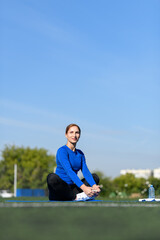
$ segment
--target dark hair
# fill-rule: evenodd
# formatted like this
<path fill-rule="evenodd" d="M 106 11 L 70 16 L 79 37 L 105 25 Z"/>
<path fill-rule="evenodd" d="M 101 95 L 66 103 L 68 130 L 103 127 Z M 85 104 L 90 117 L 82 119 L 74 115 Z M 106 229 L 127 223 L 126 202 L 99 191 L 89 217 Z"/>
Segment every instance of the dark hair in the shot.
<path fill-rule="evenodd" d="M 81 130 L 79 126 L 78 125 L 73 123 L 74 124 L 69 124 L 66 128 L 65 134 L 66 133 L 67 135 L 67 133 L 71 127 L 76 126 L 79 130 L 79 131 L 81 135 Z"/>

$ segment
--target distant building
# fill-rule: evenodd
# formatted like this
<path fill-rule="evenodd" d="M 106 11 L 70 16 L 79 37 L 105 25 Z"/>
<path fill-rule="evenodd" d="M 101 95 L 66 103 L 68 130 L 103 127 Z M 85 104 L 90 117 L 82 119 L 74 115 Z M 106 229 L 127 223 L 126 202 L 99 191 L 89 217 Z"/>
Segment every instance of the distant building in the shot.
<path fill-rule="evenodd" d="M 151 176 L 153 176 L 153 171 L 149 169 L 141 169 L 135 170 L 137 169 L 127 169 L 125 170 L 121 170 L 120 173 L 122 175 L 124 175 L 128 173 L 134 174 L 136 178 L 143 178 L 147 179 Z"/>
<path fill-rule="evenodd" d="M 14 196 L 15 195 L 8 190 L 0 190 L 0 197 L 5 198 L 9 198 Z"/>
<path fill-rule="evenodd" d="M 154 169 L 153 172 L 153 177 L 158 178 L 156 179 L 160 179 L 160 168 L 156 168 L 158 169 Z"/>

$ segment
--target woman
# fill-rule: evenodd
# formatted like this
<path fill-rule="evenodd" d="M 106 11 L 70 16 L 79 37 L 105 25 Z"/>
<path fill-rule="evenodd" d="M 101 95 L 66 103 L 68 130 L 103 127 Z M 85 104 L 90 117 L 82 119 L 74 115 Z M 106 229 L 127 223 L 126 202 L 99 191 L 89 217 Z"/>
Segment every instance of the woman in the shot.
<path fill-rule="evenodd" d="M 49 200 L 69 201 L 72 200 L 88 200 L 97 196 L 100 192 L 100 188 L 98 184 L 99 182 L 99 177 L 95 174 L 91 174 L 86 164 L 85 157 L 82 151 L 78 149 L 76 149 L 76 145 L 79 139 L 81 134 L 81 130 L 79 126 L 75 124 L 71 124 L 67 126 L 65 135 L 67 139 L 67 144 L 59 148 L 57 152 L 56 159 L 57 167 L 55 173 L 50 173 L 47 178 L 47 182 L 49 191 Z M 84 179 L 80 180 L 77 174 L 80 169 L 84 175 Z"/>

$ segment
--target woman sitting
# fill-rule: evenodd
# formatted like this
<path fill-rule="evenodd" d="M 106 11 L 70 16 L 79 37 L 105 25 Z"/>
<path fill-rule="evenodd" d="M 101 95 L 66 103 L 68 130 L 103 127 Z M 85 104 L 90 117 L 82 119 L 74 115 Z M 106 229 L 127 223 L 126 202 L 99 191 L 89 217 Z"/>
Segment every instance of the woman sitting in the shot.
<path fill-rule="evenodd" d="M 71 124 L 67 126 L 65 135 L 67 139 L 67 144 L 59 148 L 57 152 L 56 157 L 57 168 L 55 173 L 50 173 L 47 178 L 47 182 L 49 191 L 49 200 L 67 201 L 76 200 L 87 200 L 92 199 L 99 195 L 100 191 L 99 182 L 99 177 L 95 174 L 91 174 L 86 164 L 85 156 L 82 151 L 76 148 L 76 145 L 79 139 L 81 134 L 81 130 L 79 126 L 75 124 Z M 83 173 L 84 179 L 80 180 L 77 174 L 80 169 Z"/>

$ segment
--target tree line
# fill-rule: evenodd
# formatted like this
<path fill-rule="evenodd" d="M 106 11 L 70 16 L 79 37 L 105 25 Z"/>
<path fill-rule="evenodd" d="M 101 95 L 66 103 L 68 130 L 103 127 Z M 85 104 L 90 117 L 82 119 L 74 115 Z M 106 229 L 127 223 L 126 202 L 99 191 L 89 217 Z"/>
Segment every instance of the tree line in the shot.
<path fill-rule="evenodd" d="M 17 164 L 17 188 L 26 188 L 35 189 L 37 188 L 46 189 L 46 180 L 47 176 L 51 171 L 52 173 L 55 166 L 56 166 L 55 157 L 54 155 L 48 153 L 48 151 L 43 148 L 37 149 L 39 148 L 35 148 L 31 149 L 30 147 L 18 147 L 14 145 L 10 146 L 5 146 L 4 150 L 2 152 L 0 164 L 0 189 L 8 189 L 12 191 L 13 191 L 14 179 L 14 164 Z"/>
<path fill-rule="evenodd" d="M 0 168 L 0 189 L 8 189 L 13 191 L 14 179 L 14 164 L 17 164 L 18 168 L 17 175 L 17 188 L 27 188 L 34 189 L 38 188 L 43 189 L 47 189 L 46 179 L 48 174 L 53 171 L 56 166 L 55 156 L 49 153 L 46 149 L 42 148 L 19 147 L 14 145 L 9 146 L 7 144 L 2 151 L 1 155 Z M 154 186 L 156 191 L 156 195 L 160 195 L 160 179 L 155 178 L 151 177 L 147 179 L 141 178 L 137 178 L 132 174 L 128 174 L 119 176 L 113 179 L 104 175 L 101 171 L 97 172 L 100 178 L 100 184 L 102 187 L 101 196 L 110 197 L 126 197 L 130 196 L 135 193 L 137 193 L 143 197 L 148 195 L 148 188 L 151 183 Z"/>
<path fill-rule="evenodd" d="M 102 185 L 102 189 L 101 196 L 106 196 L 112 198 L 116 197 L 123 198 L 131 196 L 136 197 L 147 197 L 148 195 L 148 189 L 151 184 L 154 186 L 155 190 L 156 196 L 160 195 L 160 179 L 159 179 L 152 177 L 147 178 L 149 179 L 141 178 L 136 178 L 134 174 L 126 173 L 128 174 L 122 175 L 121 175 L 113 179 L 112 179 L 109 177 L 104 176 L 101 172 L 98 172 L 96 173 L 100 175 L 100 184 Z"/>

